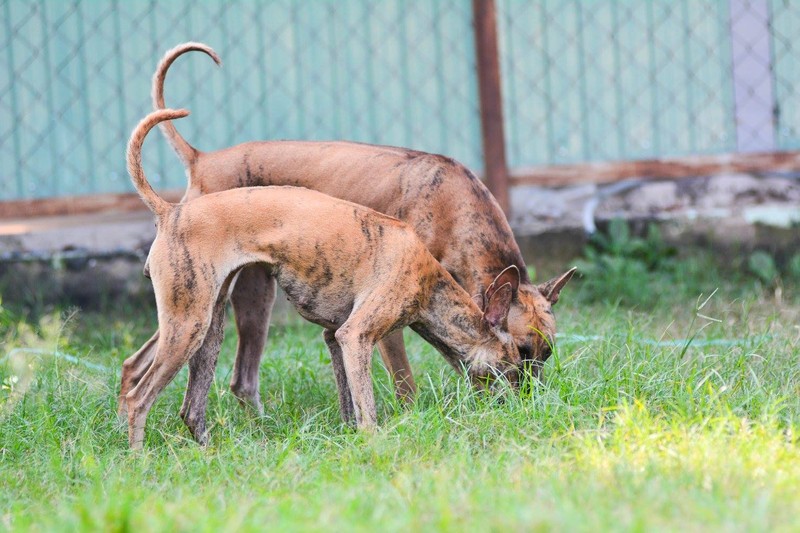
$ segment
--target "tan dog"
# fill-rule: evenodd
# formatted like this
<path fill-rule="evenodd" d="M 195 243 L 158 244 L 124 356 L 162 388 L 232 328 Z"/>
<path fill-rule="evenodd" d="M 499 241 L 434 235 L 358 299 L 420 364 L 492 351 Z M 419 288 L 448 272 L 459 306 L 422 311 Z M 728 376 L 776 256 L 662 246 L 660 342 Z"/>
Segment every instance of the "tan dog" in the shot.
<path fill-rule="evenodd" d="M 355 418 L 358 428 L 370 428 L 377 422 L 370 370 L 373 345 L 391 332 L 409 326 L 437 348 L 455 368 L 465 367 L 478 386 L 497 371 L 516 383 L 521 359 L 512 338 L 503 328 L 512 298 L 513 284 L 493 285 L 485 295 L 484 312 L 428 251 L 409 225 L 368 208 L 297 187 L 253 187 L 211 194 L 184 204 L 170 204 L 158 196 L 148 183 L 141 168 L 141 148 L 147 132 L 159 122 L 189 115 L 187 111 L 162 110 L 151 113 L 135 128 L 128 146 L 128 169 L 137 190 L 156 217 L 157 235 L 147 260 L 156 296 L 160 334 L 154 360 L 135 388 L 126 394 L 130 446 L 142 446 L 146 416 L 156 397 L 188 360 L 190 367 L 189 383 L 181 414 L 198 442 L 206 442 L 205 406 L 222 337 L 222 323 L 228 284 L 239 268 L 261 262 L 305 318 L 324 327 L 340 393 L 344 418 Z"/>
<path fill-rule="evenodd" d="M 464 166 L 446 157 L 400 148 L 343 142 L 305 142 L 295 141 L 251 142 L 215 152 L 203 153 L 189 145 L 168 121 L 160 126 L 187 168 L 189 183 L 184 199 L 189 200 L 205 194 L 246 186 L 281 185 L 302 186 L 371 208 L 404 221 L 411 226 L 431 253 L 468 293 L 482 295 L 495 278 L 510 266 L 515 266 L 523 278 L 514 292 L 507 326 L 531 372 L 538 375 L 541 364 L 549 357 L 555 334 L 555 320 L 550 307 L 558 301 L 560 291 L 573 275 L 574 269 L 540 285 L 531 284 L 522 256 L 503 213 L 485 186 Z M 230 294 L 240 339 L 230 388 L 236 396 L 260 409 L 258 370 L 266 339 L 271 309 L 275 296 L 275 279 L 260 265 L 242 269 Z M 394 379 L 397 395 L 402 399 L 413 396 L 415 386 L 406 355 L 401 330 L 397 331 L 378 342 L 379 351 L 388 370 Z M 199 43 L 186 43 L 167 52 L 157 68 L 153 81 L 153 100 L 155 109 L 164 108 L 163 85 L 168 68 L 178 56 L 190 50 L 203 51 L 220 64 L 219 56 L 209 47 Z M 124 362 L 120 399 L 137 383 L 152 361 L 158 336 L 158 331 L 144 346 Z"/>

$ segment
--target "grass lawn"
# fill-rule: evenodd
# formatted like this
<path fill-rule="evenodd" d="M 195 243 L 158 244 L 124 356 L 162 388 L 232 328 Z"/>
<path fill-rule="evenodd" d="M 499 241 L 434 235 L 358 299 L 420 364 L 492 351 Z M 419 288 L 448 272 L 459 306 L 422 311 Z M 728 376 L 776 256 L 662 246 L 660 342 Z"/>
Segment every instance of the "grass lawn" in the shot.
<path fill-rule="evenodd" d="M 361 434 L 340 425 L 333 377 L 319 328 L 292 319 L 273 327 L 261 371 L 265 415 L 260 418 L 239 407 L 227 388 L 235 350 L 235 332 L 228 330 L 209 404 L 210 444 L 206 449 L 195 445 L 177 414 L 186 380 L 185 369 L 161 397 L 149 415 L 144 452 L 129 452 L 125 426 L 116 421 L 116 396 L 121 361 L 147 339 L 156 322 L 152 308 L 115 309 L 101 313 L 47 314 L 34 321 L 3 311 L 4 357 L 0 365 L 0 529 L 107 530 L 333 529 L 338 530 L 589 530 L 800 530 L 800 298 L 749 279 L 731 281 L 716 275 L 696 276 L 691 284 L 674 271 L 638 275 L 620 282 L 633 284 L 633 303 L 619 302 L 580 281 L 566 288 L 556 310 L 561 335 L 554 356 L 547 362 L 543 383 L 500 401 L 471 391 L 434 350 L 409 332 L 409 354 L 421 390 L 416 404 L 408 410 L 396 404 L 378 357 L 374 369 L 381 427 L 375 434 Z"/>

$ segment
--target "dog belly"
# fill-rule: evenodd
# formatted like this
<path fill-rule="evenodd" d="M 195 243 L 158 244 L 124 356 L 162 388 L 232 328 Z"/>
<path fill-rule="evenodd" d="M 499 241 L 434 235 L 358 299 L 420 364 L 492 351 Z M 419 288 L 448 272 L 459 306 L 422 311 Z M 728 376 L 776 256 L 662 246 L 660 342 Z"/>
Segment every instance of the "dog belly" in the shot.
<path fill-rule="evenodd" d="M 300 315 L 305 319 L 326 329 L 335 330 L 342 325 L 339 321 L 334 322 L 323 317 L 315 313 L 304 310 L 299 307 L 295 304 L 295 307 Z"/>
<path fill-rule="evenodd" d="M 352 296 L 333 290 L 329 287 L 320 288 L 311 286 L 281 272 L 277 276 L 278 283 L 286 294 L 288 299 L 303 318 L 327 329 L 335 330 L 345 322 L 351 311 L 353 306 Z"/>

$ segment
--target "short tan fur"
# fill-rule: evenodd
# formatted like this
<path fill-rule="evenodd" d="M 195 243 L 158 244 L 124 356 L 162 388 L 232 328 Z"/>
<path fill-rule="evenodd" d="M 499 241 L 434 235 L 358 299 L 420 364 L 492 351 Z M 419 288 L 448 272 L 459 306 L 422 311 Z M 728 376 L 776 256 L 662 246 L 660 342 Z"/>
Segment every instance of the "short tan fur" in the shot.
<path fill-rule="evenodd" d="M 370 371 L 373 346 L 389 334 L 409 326 L 434 345 L 456 369 L 465 368 L 478 387 L 499 374 L 516 384 L 521 360 L 513 338 L 506 332 L 506 321 L 518 275 L 504 275 L 482 294 L 485 309 L 480 309 L 467 292 L 441 266 L 407 224 L 357 204 L 337 199 L 315 191 L 289 186 L 250 187 L 209 194 L 184 204 L 171 204 L 158 197 L 145 178 L 141 164 L 141 148 L 147 132 L 160 122 L 186 116 L 188 111 L 161 110 L 149 114 L 132 132 L 127 155 L 130 175 L 144 202 L 156 215 L 157 234 L 147 261 L 157 301 L 159 330 L 153 361 L 132 389 L 125 394 L 131 447 L 142 447 L 146 417 L 157 396 L 186 362 L 190 365 L 189 382 L 180 415 L 200 443 L 206 442 L 205 408 L 222 337 L 222 323 L 228 287 L 239 270 L 258 263 L 281 286 L 302 316 L 322 326 L 334 367 L 343 417 L 363 429 L 376 425 L 376 412 Z"/>

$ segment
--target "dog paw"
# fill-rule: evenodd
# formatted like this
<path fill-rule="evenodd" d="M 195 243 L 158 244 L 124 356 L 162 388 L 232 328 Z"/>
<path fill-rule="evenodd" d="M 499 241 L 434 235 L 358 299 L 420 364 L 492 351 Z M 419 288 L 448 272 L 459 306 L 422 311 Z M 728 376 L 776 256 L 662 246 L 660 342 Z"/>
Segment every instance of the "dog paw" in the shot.
<path fill-rule="evenodd" d="M 204 430 L 200 435 L 196 437 L 196 439 L 198 443 L 201 447 L 207 447 L 209 440 L 208 430 Z"/>
<path fill-rule="evenodd" d="M 251 410 L 258 416 L 260 417 L 264 415 L 264 408 L 261 402 L 259 395 L 257 393 L 253 395 L 241 396 L 237 396 L 239 403 L 243 408 Z"/>

